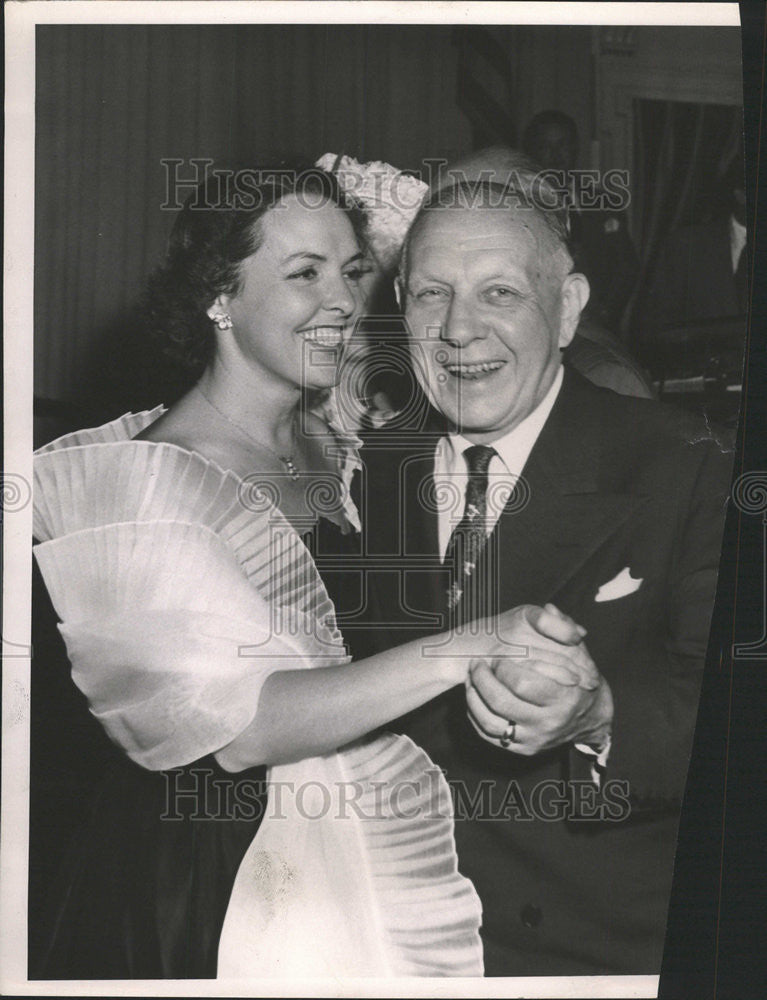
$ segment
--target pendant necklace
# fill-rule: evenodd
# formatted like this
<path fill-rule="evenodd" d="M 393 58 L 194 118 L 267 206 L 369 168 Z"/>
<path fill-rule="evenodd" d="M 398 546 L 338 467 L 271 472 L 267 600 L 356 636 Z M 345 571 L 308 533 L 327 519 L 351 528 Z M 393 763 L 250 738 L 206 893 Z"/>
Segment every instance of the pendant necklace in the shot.
<path fill-rule="evenodd" d="M 240 424 L 218 407 L 197 382 L 195 387 L 211 407 L 225 420 L 237 429 L 260 448 L 268 452 L 284 465 L 292 481 L 297 481 L 301 474 L 294 461 L 293 454 L 287 455 L 281 455 L 251 434 Z M 295 445 L 295 426 L 297 411 L 293 419 L 292 434 Z"/>

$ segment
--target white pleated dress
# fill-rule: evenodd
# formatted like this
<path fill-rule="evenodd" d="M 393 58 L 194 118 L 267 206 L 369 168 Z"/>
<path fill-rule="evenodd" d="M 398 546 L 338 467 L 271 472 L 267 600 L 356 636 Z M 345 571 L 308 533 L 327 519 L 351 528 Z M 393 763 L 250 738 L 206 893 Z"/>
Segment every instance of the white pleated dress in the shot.
<path fill-rule="evenodd" d="M 139 766 L 156 772 L 186 765 L 225 746 L 253 721 L 263 681 L 272 671 L 337 664 L 348 660 L 330 600 L 306 546 L 261 488 L 178 446 L 132 439 L 165 411 L 161 407 L 58 439 L 36 452 L 34 499 L 35 554 L 61 625 L 74 680 L 111 739 Z M 218 977 L 381 976 L 481 976 L 480 903 L 471 883 L 457 872 L 450 792 L 439 769 L 408 738 L 389 734 L 356 742 L 333 753 L 268 769 L 269 791 L 265 815 L 240 864 L 229 899 L 218 948 Z M 347 485 L 357 460 L 352 447 L 344 447 L 339 472 Z M 346 508 L 350 522 L 357 516 L 349 501 Z"/>

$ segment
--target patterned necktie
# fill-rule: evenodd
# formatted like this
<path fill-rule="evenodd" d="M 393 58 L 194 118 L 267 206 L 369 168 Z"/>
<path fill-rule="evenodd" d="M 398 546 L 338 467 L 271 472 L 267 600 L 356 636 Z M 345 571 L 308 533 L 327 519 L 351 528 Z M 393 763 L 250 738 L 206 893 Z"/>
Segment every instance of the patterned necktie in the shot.
<path fill-rule="evenodd" d="M 445 565 L 452 568 L 454 572 L 453 582 L 448 592 L 448 608 L 459 621 L 469 621 L 485 616 L 487 600 L 490 596 L 477 580 L 474 573 L 476 565 L 487 541 L 487 502 L 488 470 L 491 459 L 497 454 L 494 448 L 484 445 L 473 445 L 464 452 L 468 468 L 468 480 L 466 488 L 464 514 L 452 532 L 445 556 Z"/>

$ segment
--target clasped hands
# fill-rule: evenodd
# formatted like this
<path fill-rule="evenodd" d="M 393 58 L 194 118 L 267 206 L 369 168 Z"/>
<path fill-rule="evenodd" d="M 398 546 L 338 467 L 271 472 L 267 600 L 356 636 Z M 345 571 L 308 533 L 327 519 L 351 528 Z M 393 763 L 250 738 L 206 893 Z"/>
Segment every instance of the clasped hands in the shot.
<path fill-rule="evenodd" d="M 533 605 L 523 605 L 502 614 L 495 620 L 499 641 L 489 653 L 471 660 L 465 684 L 469 719 L 480 736 L 487 741 L 521 755 L 530 756 L 561 745 L 580 743 L 601 747 L 608 740 L 613 716 L 613 703 L 610 687 L 595 665 L 584 643 L 585 630 L 549 603 L 543 608 Z M 526 649 L 525 656 L 513 649 L 512 645 Z"/>

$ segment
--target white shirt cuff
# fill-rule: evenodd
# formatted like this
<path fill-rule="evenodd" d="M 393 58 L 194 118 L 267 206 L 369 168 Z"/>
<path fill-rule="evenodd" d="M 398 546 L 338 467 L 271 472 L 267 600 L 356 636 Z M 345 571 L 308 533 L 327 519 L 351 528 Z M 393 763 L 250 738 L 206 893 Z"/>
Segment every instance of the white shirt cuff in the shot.
<path fill-rule="evenodd" d="M 593 745 L 581 743 L 575 744 L 575 749 L 587 756 L 592 758 L 591 775 L 597 787 L 601 788 L 601 776 L 606 767 L 611 747 L 611 736 L 608 735 L 605 742 L 601 748 L 594 747 Z"/>

